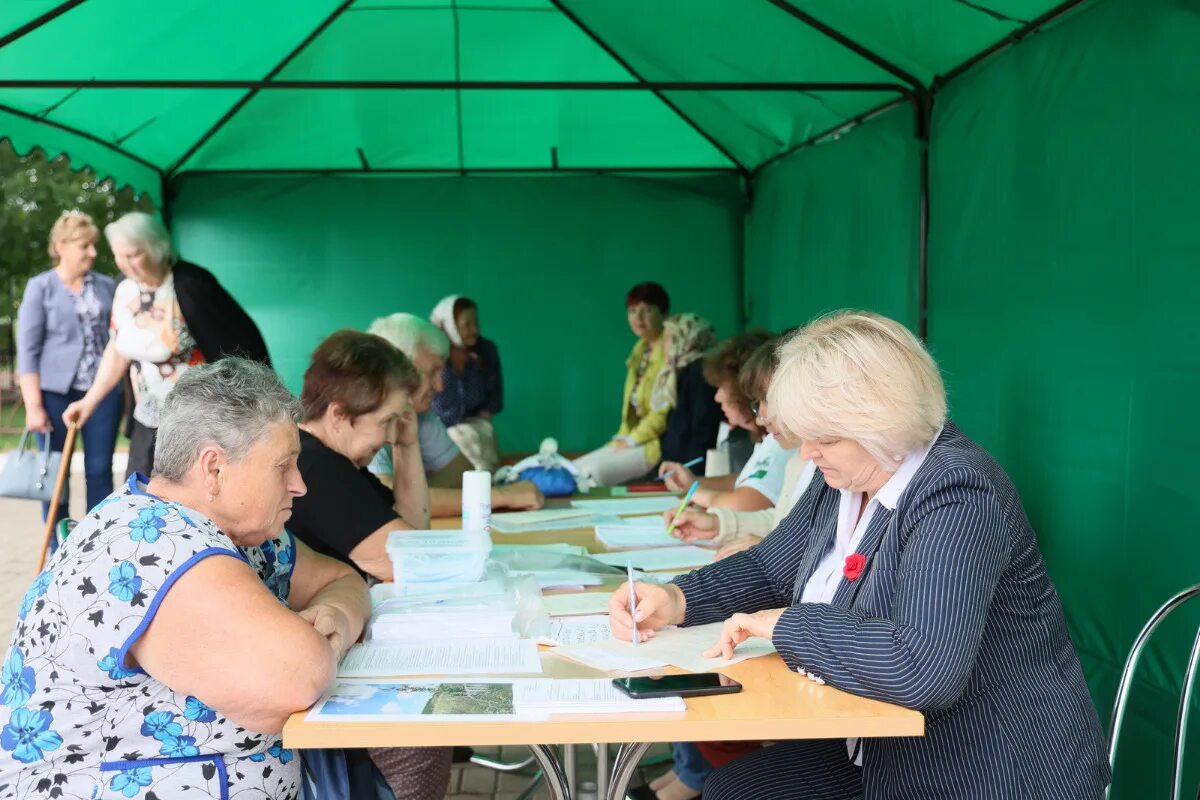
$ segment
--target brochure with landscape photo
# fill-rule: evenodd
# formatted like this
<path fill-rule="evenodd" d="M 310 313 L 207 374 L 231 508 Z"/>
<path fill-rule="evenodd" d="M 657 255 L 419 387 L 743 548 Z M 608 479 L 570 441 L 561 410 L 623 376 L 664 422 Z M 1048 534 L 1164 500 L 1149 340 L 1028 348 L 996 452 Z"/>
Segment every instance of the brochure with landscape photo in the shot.
<path fill-rule="evenodd" d="M 480 680 L 462 681 L 422 679 L 390 682 L 339 680 L 308 714 L 307 720 L 321 722 L 453 721 L 474 720 L 502 720 L 518 718 L 513 706 L 513 681 L 492 681 Z"/>

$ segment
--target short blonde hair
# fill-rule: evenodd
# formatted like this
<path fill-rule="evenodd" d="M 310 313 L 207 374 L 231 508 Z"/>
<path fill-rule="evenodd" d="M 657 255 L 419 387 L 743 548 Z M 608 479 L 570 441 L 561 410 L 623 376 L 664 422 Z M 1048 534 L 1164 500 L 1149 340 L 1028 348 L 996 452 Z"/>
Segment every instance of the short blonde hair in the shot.
<path fill-rule="evenodd" d="M 87 214 L 76 210 L 72 210 L 63 213 L 56 221 L 52 227 L 48 239 L 48 251 L 52 264 L 58 265 L 59 256 L 55 248 L 57 244 L 69 241 L 86 235 L 93 243 L 99 238 L 99 230 L 93 219 Z"/>
<path fill-rule="evenodd" d="M 165 267 L 175 264 L 177 257 L 170 236 L 164 224 L 157 218 L 147 213 L 134 211 L 127 213 L 105 227 L 105 234 L 110 246 L 116 241 L 122 241 L 136 246 L 148 255 L 152 261 Z"/>
<path fill-rule="evenodd" d="M 845 437 L 860 443 L 885 469 L 894 470 L 897 461 L 928 446 L 947 419 L 946 391 L 937 366 L 919 339 L 902 324 L 869 311 L 839 311 L 813 320 L 779 345 L 779 363 L 768 393 L 768 403 L 781 428 L 798 441 Z"/>

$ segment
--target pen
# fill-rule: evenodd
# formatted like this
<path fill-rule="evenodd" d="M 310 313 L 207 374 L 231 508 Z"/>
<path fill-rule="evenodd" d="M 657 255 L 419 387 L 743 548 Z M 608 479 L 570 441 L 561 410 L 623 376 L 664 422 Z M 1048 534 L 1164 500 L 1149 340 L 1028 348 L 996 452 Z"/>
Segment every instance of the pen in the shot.
<path fill-rule="evenodd" d="M 685 495 L 667 530 L 668 537 L 673 534 L 674 529 L 679 517 L 690 502 L 699 487 L 699 481 L 695 480 Z"/>
<path fill-rule="evenodd" d="M 699 456 L 679 466 L 689 469 L 699 464 L 704 461 L 705 456 Z M 669 470 L 655 479 L 658 481 L 664 481 L 668 475 L 672 474 L 677 470 Z"/>
<path fill-rule="evenodd" d="M 629 590 L 629 604 L 631 619 L 635 611 L 636 598 L 634 584 L 634 575 L 631 559 L 627 563 L 627 571 Z M 639 639 L 636 620 L 633 621 L 632 641 L 633 645 L 637 646 Z"/>

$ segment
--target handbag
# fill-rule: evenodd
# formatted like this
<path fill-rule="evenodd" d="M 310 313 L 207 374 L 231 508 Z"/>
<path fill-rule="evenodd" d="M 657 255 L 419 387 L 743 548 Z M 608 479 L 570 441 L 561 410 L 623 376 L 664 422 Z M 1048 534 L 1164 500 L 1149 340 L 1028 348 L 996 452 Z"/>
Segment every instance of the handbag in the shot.
<path fill-rule="evenodd" d="M 46 435 L 41 449 L 26 449 L 31 433 L 27 429 L 23 434 L 16 450 L 9 453 L 0 476 L 0 496 L 49 502 L 52 498 L 55 480 L 61 464 L 62 453 L 50 451 L 50 436 Z"/>

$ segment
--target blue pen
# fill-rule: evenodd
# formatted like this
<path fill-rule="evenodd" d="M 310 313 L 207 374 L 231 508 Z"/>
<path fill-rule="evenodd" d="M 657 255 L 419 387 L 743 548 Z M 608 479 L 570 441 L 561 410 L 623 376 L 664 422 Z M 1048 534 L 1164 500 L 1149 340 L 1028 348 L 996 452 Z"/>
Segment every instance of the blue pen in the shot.
<path fill-rule="evenodd" d="M 629 590 L 629 604 L 631 619 L 635 611 L 636 599 L 632 561 L 630 559 L 627 563 L 627 571 Z M 636 646 L 639 642 L 639 637 L 636 620 L 633 620 L 632 643 Z"/>
<path fill-rule="evenodd" d="M 705 458 L 704 456 L 699 456 L 679 466 L 689 469 L 703 462 Z M 677 470 L 669 470 L 669 471 L 659 476 L 656 480 L 660 481 L 664 481 L 668 475 L 672 474 Z"/>
<path fill-rule="evenodd" d="M 690 502 L 699 487 L 699 480 L 695 480 L 685 495 L 668 528 L 667 533 L 668 536 L 672 535 L 679 517 Z"/>

